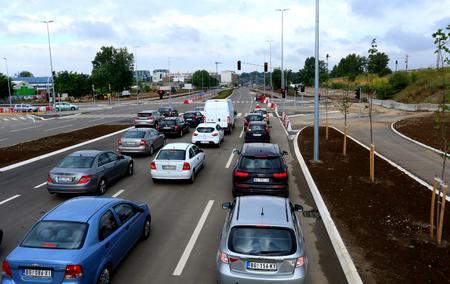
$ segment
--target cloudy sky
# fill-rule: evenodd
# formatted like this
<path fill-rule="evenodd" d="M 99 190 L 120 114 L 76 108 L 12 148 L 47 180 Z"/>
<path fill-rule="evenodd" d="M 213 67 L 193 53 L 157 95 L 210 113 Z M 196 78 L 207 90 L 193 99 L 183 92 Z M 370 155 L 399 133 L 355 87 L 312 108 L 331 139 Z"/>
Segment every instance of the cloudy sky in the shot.
<path fill-rule="evenodd" d="M 215 70 L 214 61 L 220 61 L 219 69 L 235 70 L 237 60 L 259 64 L 269 60 L 269 44 L 266 40 L 272 40 L 272 67 L 280 66 L 281 34 L 281 15 L 276 8 L 288 8 L 284 18 L 284 34 L 285 66 L 297 70 L 302 67 L 306 57 L 314 55 L 314 1 L 269 0 L 168 0 L 164 1 L 144 0 L 119 1 L 115 0 L 67 0 L 63 1 L 45 0 L 0 0 L 0 56 L 8 58 L 10 75 L 26 69 L 37 75 L 46 75 L 50 73 L 46 28 L 41 20 L 55 20 L 50 26 L 54 69 L 91 73 L 91 62 L 101 46 L 127 47 L 131 52 L 136 52 L 138 69 L 150 70 L 170 67 L 171 71 L 190 71 L 200 69 Z M 337 63 L 342 57 L 350 53 L 366 55 L 372 38 L 377 38 L 379 50 L 387 53 L 391 58 L 390 67 L 395 69 L 395 59 L 399 61 L 399 68 L 404 68 L 404 55 L 409 54 L 409 68 L 435 66 L 435 57 L 431 33 L 450 24 L 450 0 L 320 0 L 320 58 L 324 58 L 326 54 L 330 54 L 330 67 Z M 253 71 L 255 67 L 244 66 L 244 71 Z M 5 65 L 1 64 L 0 72 L 5 74 Z"/>

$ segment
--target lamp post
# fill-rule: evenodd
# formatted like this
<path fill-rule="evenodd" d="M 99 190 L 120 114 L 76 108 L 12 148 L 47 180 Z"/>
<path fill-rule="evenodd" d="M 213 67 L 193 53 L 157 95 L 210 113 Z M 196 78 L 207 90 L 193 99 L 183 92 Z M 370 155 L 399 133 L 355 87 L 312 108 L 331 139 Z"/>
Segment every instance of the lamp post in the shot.
<path fill-rule="evenodd" d="M 10 82 L 8 66 L 7 58 L 6 57 L 2 58 L 5 60 L 6 70 L 7 80 L 9 99 L 9 104 L 10 108 L 12 106 L 12 102 L 11 91 Z"/>
<path fill-rule="evenodd" d="M 272 44 L 273 40 L 267 40 L 266 42 L 270 43 L 269 44 L 269 64 L 270 80 L 271 95 L 271 99 L 273 99 L 273 92 L 272 75 L 272 70 L 271 53 L 271 42 Z"/>
<path fill-rule="evenodd" d="M 319 0 L 316 0 L 315 5 L 315 75 L 314 86 L 315 84 L 314 91 L 314 137 L 313 158 L 313 162 L 320 163 L 319 156 L 319 99 L 318 95 L 319 89 Z"/>
<path fill-rule="evenodd" d="M 288 9 L 277 9 L 275 10 L 281 12 L 281 84 L 282 94 L 284 94 L 283 106 L 283 110 L 285 113 L 286 104 L 286 100 L 287 94 L 285 94 L 284 70 L 283 64 L 284 58 L 284 44 L 283 40 L 284 36 L 283 32 L 284 20 L 284 12 L 290 10 Z"/>
<path fill-rule="evenodd" d="M 135 54 L 134 58 L 135 62 L 135 72 L 137 88 L 136 102 L 138 103 L 139 99 L 139 90 L 140 92 L 139 83 L 138 73 L 137 64 L 137 50 L 139 47 L 140 46 L 135 46 Z"/>
<path fill-rule="evenodd" d="M 220 75 L 219 77 L 218 70 L 218 65 L 223 63 L 221 62 L 215 62 L 216 70 L 216 76 L 218 85 L 219 85 Z"/>
<path fill-rule="evenodd" d="M 55 91 L 54 82 L 53 69 L 52 58 L 51 47 L 49 29 L 49 23 L 53 23 L 55 21 L 53 20 L 43 20 L 45 21 L 41 21 L 41 22 L 46 24 L 48 40 L 48 44 L 49 54 L 50 64 L 52 83 L 52 89 L 53 105 L 55 102 Z M 49 98 L 49 106 L 50 104 L 50 96 Z"/>

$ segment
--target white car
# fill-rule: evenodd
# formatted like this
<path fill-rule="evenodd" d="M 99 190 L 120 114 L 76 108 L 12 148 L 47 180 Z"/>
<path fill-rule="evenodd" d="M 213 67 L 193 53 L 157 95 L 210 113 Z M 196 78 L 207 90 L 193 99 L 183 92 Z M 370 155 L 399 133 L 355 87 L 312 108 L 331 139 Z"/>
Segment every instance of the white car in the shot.
<path fill-rule="evenodd" d="M 197 127 L 192 136 L 192 143 L 198 145 L 213 145 L 220 146 L 224 139 L 224 130 L 219 124 L 211 123 L 200 123 Z"/>
<path fill-rule="evenodd" d="M 197 174 L 204 166 L 205 156 L 204 151 L 200 149 L 195 145 L 188 143 L 171 143 L 163 147 L 158 153 L 155 159 L 152 161 L 150 166 L 151 170 L 151 175 L 154 182 L 158 182 L 160 180 L 187 180 L 191 183 L 193 183 Z"/>

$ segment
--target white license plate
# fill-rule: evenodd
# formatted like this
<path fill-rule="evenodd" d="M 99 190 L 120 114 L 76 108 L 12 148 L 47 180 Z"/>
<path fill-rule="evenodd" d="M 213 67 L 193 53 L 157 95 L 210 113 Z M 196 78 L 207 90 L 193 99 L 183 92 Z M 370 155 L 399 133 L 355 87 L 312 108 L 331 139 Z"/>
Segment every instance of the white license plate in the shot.
<path fill-rule="evenodd" d="M 162 169 L 165 170 L 175 170 L 176 168 L 176 166 L 162 166 Z"/>
<path fill-rule="evenodd" d="M 205 144 L 209 144 L 209 141 L 202 141 L 199 143 Z"/>
<path fill-rule="evenodd" d="M 52 276 L 52 271 L 50 270 L 32 269 L 24 269 L 23 274 L 25 276 L 32 277 L 47 278 L 51 278 Z"/>
<path fill-rule="evenodd" d="M 62 183 L 67 182 L 72 182 L 72 178 L 70 177 L 59 177 L 58 180 L 58 182 L 64 182 Z"/>
<path fill-rule="evenodd" d="M 247 261 L 246 264 L 247 269 L 255 270 L 272 271 L 276 271 L 277 269 L 277 265 L 274 263 L 267 263 L 255 262 Z"/>
<path fill-rule="evenodd" d="M 270 181 L 270 179 L 268 178 L 254 178 L 254 182 L 261 182 L 266 183 Z"/>
<path fill-rule="evenodd" d="M 169 129 L 169 130 L 173 128 L 169 127 L 164 127 L 161 129 Z"/>
<path fill-rule="evenodd" d="M 262 134 L 253 134 L 253 136 L 258 137 L 262 136 Z"/>

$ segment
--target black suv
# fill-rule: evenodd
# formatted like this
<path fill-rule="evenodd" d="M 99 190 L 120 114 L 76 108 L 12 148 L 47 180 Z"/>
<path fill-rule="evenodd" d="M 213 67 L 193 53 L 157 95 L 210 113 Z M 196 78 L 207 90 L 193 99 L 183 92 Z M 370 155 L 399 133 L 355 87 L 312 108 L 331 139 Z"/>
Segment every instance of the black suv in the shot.
<path fill-rule="evenodd" d="M 266 122 L 262 121 L 250 121 L 248 125 L 245 132 L 245 143 L 257 142 L 261 142 L 270 143 L 270 129 L 269 131 L 270 126 L 267 125 Z"/>
<path fill-rule="evenodd" d="M 199 124 L 204 122 L 204 116 L 198 111 L 188 111 L 183 114 L 184 119 L 190 126 L 191 127 L 197 127 Z"/>
<path fill-rule="evenodd" d="M 239 156 L 238 160 L 235 165 L 233 175 L 233 188 L 232 192 L 234 197 L 242 195 L 257 194 L 264 194 L 281 196 L 285 197 L 289 197 L 288 180 L 288 168 L 283 157 L 288 152 L 280 150 L 277 144 L 259 143 L 254 143 L 250 144 L 244 144 L 242 150 L 234 150 Z"/>
<path fill-rule="evenodd" d="M 249 122 L 254 121 L 264 121 L 264 116 L 262 114 L 258 113 L 248 113 L 244 118 L 244 128 L 246 129 L 249 123 Z"/>
<path fill-rule="evenodd" d="M 179 114 L 177 110 L 172 107 L 162 107 L 158 109 L 158 110 L 161 115 L 165 117 L 177 117 Z"/>
<path fill-rule="evenodd" d="M 161 120 L 158 128 L 159 132 L 168 135 L 174 135 L 182 137 L 184 134 L 189 132 L 189 124 L 185 122 L 183 118 L 179 117 L 166 117 Z"/>

